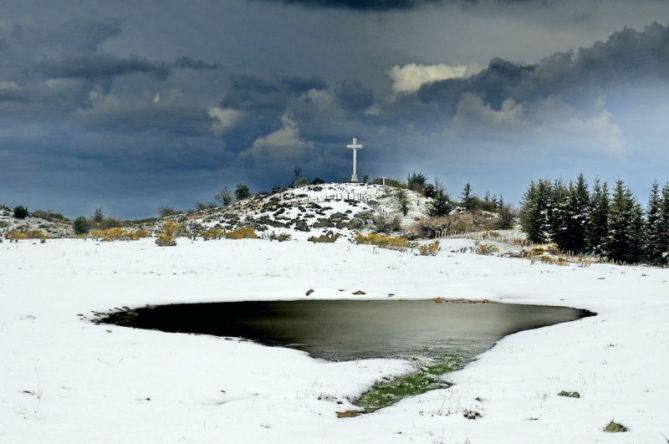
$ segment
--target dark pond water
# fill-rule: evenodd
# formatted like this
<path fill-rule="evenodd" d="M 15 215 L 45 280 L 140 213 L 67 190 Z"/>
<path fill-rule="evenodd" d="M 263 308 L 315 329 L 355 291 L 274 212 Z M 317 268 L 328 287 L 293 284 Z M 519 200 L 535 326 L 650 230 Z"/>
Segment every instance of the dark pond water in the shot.
<path fill-rule="evenodd" d="M 458 355 L 466 360 L 492 347 L 497 340 L 511 333 L 578 319 L 591 314 L 587 311 L 561 307 L 523 305 L 456 303 L 436 303 L 432 301 L 385 301 L 314 300 L 310 301 L 269 301 L 181 304 L 146 307 L 111 314 L 101 322 L 132 327 L 184 333 L 197 333 L 228 337 L 242 337 L 265 345 L 287 347 L 303 350 L 315 357 L 338 361 L 368 358 L 388 358 L 435 357 L 447 355 Z"/>

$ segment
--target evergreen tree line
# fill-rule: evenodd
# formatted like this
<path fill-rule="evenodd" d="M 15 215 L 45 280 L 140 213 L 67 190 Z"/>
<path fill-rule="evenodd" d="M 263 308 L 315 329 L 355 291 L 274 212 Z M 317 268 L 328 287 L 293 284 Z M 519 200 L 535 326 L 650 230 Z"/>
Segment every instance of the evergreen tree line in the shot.
<path fill-rule="evenodd" d="M 627 263 L 645 262 L 657 265 L 669 264 L 669 183 L 661 189 L 656 181 L 653 185 L 645 211 L 631 191 L 620 179 L 610 193 L 608 184 L 597 179 L 591 190 L 582 174 L 574 181 L 565 182 L 557 180 L 542 179 L 531 183 L 523 197 L 520 213 L 520 222 L 530 241 L 538 243 L 554 242 L 564 252 L 592 254 Z"/>

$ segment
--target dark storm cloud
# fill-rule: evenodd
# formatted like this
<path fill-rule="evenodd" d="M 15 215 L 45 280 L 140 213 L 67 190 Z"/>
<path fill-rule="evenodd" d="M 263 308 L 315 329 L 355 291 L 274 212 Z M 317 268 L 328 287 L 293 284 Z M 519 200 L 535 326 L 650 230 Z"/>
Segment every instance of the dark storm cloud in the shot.
<path fill-rule="evenodd" d="M 201 70 L 218 69 L 221 65 L 209 63 L 199 60 L 194 59 L 190 57 L 185 56 L 179 58 L 175 61 L 174 66 L 178 68 Z"/>
<path fill-rule="evenodd" d="M 358 10 L 363 11 L 377 11 L 400 10 L 407 10 L 427 4 L 441 3 L 441 0 L 264 0 L 288 4 L 299 4 L 311 7 L 337 8 Z"/>
<path fill-rule="evenodd" d="M 459 78 L 433 82 L 422 86 L 416 95 L 425 103 L 440 104 L 452 110 L 464 93 L 472 93 L 482 97 L 495 108 L 499 108 L 504 100 L 511 98 L 519 102 L 541 98 L 556 94 L 570 96 L 575 100 L 599 95 L 612 85 L 630 82 L 669 79 L 669 27 L 654 23 L 641 32 L 629 28 L 613 34 L 606 42 L 598 42 L 591 46 L 572 51 L 553 54 L 535 64 L 522 64 L 494 58 L 485 70 L 469 78 Z"/>
<path fill-rule="evenodd" d="M 116 36 L 121 32 L 121 25 L 118 19 L 72 19 L 59 24 L 53 21 L 42 25 L 29 22 L 25 24 L 14 24 L 5 32 L 4 41 L 5 52 L 10 52 L 23 57 L 37 57 L 56 54 L 60 56 L 85 53 L 98 50 L 103 43 Z M 0 40 L 4 40 L 1 33 Z"/>
<path fill-rule="evenodd" d="M 545 6 L 555 3 L 555 0 L 264 0 L 270 2 L 276 2 L 286 4 L 300 4 L 308 7 L 348 9 L 362 11 L 380 11 L 409 10 L 421 7 L 427 5 L 435 5 L 452 4 L 469 8 L 484 4 L 493 4 L 497 5 L 512 4 L 535 4 Z"/>
<path fill-rule="evenodd" d="M 152 62 L 146 59 L 141 59 L 136 57 L 128 58 L 120 58 L 109 55 L 90 55 L 73 58 L 68 58 L 57 60 L 39 62 L 35 67 L 37 71 L 51 78 L 73 78 L 92 79 L 113 77 L 125 74 L 138 72 L 152 75 L 162 79 L 166 78 L 169 72 L 169 68 L 166 64 Z"/>
<path fill-rule="evenodd" d="M 223 99 L 221 103 L 222 107 L 231 107 L 241 109 L 263 109 L 274 110 L 284 108 L 290 99 L 313 89 L 326 89 L 325 81 L 317 77 L 289 76 L 274 77 L 242 74 L 232 76 L 232 84 L 230 90 Z"/>
<path fill-rule="evenodd" d="M 113 77 L 131 73 L 144 73 L 164 80 L 174 68 L 201 70 L 217 69 L 218 65 L 212 64 L 186 57 L 178 58 L 173 65 L 161 62 L 152 62 L 147 59 L 135 57 L 121 58 L 105 54 L 96 54 L 41 62 L 34 67 L 37 71 L 51 78 L 68 78 L 97 79 Z"/>
<path fill-rule="evenodd" d="M 364 110 L 372 106 L 374 99 L 373 89 L 367 87 L 361 82 L 357 80 L 346 79 L 337 90 L 337 97 L 341 105 L 346 109 L 350 111 L 359 111 Z"/>

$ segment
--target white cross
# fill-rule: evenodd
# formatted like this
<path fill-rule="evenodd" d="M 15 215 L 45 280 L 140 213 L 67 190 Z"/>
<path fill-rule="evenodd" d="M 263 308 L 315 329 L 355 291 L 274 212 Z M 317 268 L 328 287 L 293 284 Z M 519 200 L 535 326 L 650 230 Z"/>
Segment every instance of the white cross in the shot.
<path fill-rule="evenodd" d="M 358 138 L 354 137 L 351 144 L 346 145 L 347 148 L 353 150 L 353 169 L 352 173 L 351 182 L 355 183 L 358 182 L 357 173 L 357 150 L 363 148 L 363 145 L 358 143 Z"/>

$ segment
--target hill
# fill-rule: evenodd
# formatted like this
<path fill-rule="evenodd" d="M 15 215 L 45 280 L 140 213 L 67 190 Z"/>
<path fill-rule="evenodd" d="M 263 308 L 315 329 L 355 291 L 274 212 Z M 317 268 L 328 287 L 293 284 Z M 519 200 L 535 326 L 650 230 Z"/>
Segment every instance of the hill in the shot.
<path fill-rule="evenodd" d="M 216 228 L 227 230 L 248 226 L 263 234 L 289 234 L 296 238 L 304 238 L 330 231 L 346 235 L 355 230 L 374 229 L 380 231 L 384 231 L 393 226 L 405 227 L 424 216 L 428 199 L 410 190 L 403 190 L 406 200 L 406 215 L 402 210 L 397 188 L 370 184 L 331 183 L 284 189 L 277 192 L 257 195 L 224 208 L 215 208 L 167 217 L 183 224 L 195 235 L 205 229 Z"/>

